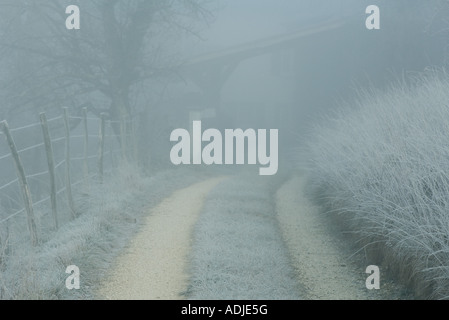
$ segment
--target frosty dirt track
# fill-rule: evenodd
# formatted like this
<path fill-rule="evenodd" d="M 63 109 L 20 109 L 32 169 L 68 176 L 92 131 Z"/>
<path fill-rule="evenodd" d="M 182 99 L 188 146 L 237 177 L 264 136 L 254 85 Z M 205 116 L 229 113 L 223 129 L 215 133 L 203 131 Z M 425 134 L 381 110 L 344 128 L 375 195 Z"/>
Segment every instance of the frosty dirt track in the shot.
<path fill-rule="evenodd" d="M 105 281 L 98 294 L 106 299 L 120 300 L 135 299 L 142 300 L 169 299 L 181 299 L 181 293 L 186 290 L 188 277 L 185 272 L 191 239 L 191 230 L 200 212 L 202 203 L 209 190 L 224 178 L 214 178 L 193 185 L 187 188 L 176 191 L 173 195 L 167 198 L 154 208 L 145 221 L 144 225 L 138 234 L 131 241 L 125 253 L 118 258 L 109 277 Z"/>
<path fill-rule="evenodd" d="M 358 270 L 348 262 L 346 257 L 340 252 L 336 244 L 336 239 L 327 233 L 326 226 L 317 208 L 304 197 L 304 183 L 300 178 L 296 177 L 283 185 L 277 192 L 277 214 L 291 257 L 298 278 L 306 290 L 306 294 L 309 299 L 369 299 L 373 292 L 366 290 L 363 269 Z"/>
<path fill-rule="evenodd" d="M 108 276 L 98 291 L 98 296 L 103 299 L 142 299 L 146 300 L 199 298 L 205 296 L 215 299 L 224 295 L 228 298 L 243 296 L 250 299 L 259 299 L 261 294 L 265 299 L 346 299 L 369 299 L 396 298 L 393 294 L 388 297 L 366 289 L 364 270 L 356 267 L 340 249 L 336 243 L 336 239 L 331 235 L 317 209 L 304 196 L 304 184 L 301 178 L 296 177 L 281 185 L 273 199 L 273 217 L 275 225 L 270 232 L 282 233 L 279 237 L 272 234 L 273 243 L 256 242 L 265 247 L 253 249 L 271 257 L 256 257 L 256 259 L 283 260 L 275 252 L 284 250 L 294 271 L 297 287 L 289 288 L 279 295 L 279 288 L 285 288 L 284 282 L 291 282 L 288 268 L 269 267 L 252 271 L 251 267 L 241 272 L 267 273 L 254 279 L 277 279 L 273 283 L 265 282 L 271 289 L 262 294 L 257 290 L 257 284 L 251 285 L 246 293 L 232 283 L 217 279 L 226 275 L 226 270 L 210 269 L 216 264 L 225 269 L 240 267 L 227 260 L 215 263 L 217 258 L 207 256 L 194 260 L 202 266 L 193 269 L 197 274 L 190 274 L 189 263 L 191 259 L 194 225 L 200 219 L 207 238 L 223 243 L 222 235 L 227 232 L 226 228 L 210 228 L 210 224 L 225 223 L 228 227 L 236 219 L 252 219 L 250 223 L 257 229 L 260 221 L 240 208 L 241 214 L 221 220 L 217 214 L 222 214 L 210 201 L 214 199 L 213 195 L 222 194 L 226 185 L 220 184 L 221 188 L 216 190 L 216 186 L 225 179 L 229 186 L 237 186 L 239 179 L 231 177 L 227 178 L 220 177 L 203 181 L 177 191 L 163 201 L 151 211 L 140 231 L 131 241 L 124 253 L 118 257 Z M 237 257 L 245 243 L 238 242 L 229 242 L 235 248 Z M 204 287 L 188 287 L 192 278 L 195 283 L 202 282 Z M 193 251 L 211 251 L 208 246 Z M 231 205 L 232 199 L 224 203 Z M 242 241 L 250 242 L 245 236 Z M 272 245 L 275 251 L 269 251 Z M 242 226 L 243 221 L 236 222 Z M 211 282 L 207 279 L 216 278 Z M 202 212 L 204 206 L 207 212 Z M 281 239 L 276 243 L 275 238 Z"/>

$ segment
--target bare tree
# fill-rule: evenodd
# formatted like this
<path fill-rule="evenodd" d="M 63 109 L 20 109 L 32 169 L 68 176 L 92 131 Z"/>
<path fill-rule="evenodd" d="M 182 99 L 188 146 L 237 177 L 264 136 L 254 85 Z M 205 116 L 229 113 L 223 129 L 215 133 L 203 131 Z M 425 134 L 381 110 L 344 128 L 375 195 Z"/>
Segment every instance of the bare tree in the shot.
<path fill-rule="evenodd" d="M 22 0 L 0 0 L 0 51 L 0 66 L 2 70 L 0 96 L 3 102 L 0 111 L 0 116 L 7 117 L 30 112 L 60 110 L 61 106 L 68 106 L 75 112 L 80 112 L 82 107 L 88 104 L 91 111 L 98 114 L 106 112 L 111 119 L 118 120 L 135 115 L 140 102 L 149 88 L 144 85 L 147 80 L 167 75 L 174 71 L 177 62 L 172 39 L 185 33 L 195 34 L 212 16 L 208 8 L 208 0 Z M 65 26 L 67 5 L 78 5 L 81 11 L 81 30 L 67 30 Z"/>

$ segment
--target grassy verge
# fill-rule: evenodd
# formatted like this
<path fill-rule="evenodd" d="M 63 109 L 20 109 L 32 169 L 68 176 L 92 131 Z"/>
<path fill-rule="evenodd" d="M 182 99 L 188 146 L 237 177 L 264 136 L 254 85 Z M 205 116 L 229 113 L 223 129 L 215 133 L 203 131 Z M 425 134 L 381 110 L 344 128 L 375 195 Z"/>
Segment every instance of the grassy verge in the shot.
<path fill-rule="evenodd" d="M 306 165 L 312 195 L 335 218 L 353 234 L 353 238 L 365 251 L 370 262 L 388 268 L 404 283 L 411 287 L 418 298 L 449 299 L 449 80 L 449 76 L 443 72 L 433 72 L 413 78 L 408 84 L 398 84 L 387 92 L 364 92 L 351 108 L 336 115 L 317 129 L 307 148 L 310 158 Z"/>
<path fill-rule="evenodd" d="M 140 222 L 149 209 L 176 190 L 202 179 L 206 174 L 196 171 L 180 169 L 156 173 L 145 177 L 133 166 L 123 166 L 112 176 L 107 178 L 103 185 L 92 185 L 89 191 L 80 195 L 76 202 L 80 212 L 79 217 L 64 224 L 58 231 L 49 231 L 45 238 L 37 248 L 30 247 L 27 242 L 17 244 L 2 257 L 0 277 L 0 299 L 95 299 L 95 288 L 107 271 L 114 258 L 123 248 L 129 239 L 139 228 Z M 64 272 L 69 265 L 77 265 L 80 269 L 80 290 L 68 290 L 64 284 L 69 275 Z"/>

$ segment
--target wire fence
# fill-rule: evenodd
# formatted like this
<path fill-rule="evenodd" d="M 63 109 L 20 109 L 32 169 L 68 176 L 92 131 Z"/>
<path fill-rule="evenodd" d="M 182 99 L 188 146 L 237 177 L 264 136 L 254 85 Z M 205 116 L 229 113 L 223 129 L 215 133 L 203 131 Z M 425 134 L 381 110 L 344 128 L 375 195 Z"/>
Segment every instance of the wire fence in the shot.
<path fill-rule="evenodd" d="M 39 122 L 10 129 L 7 120 L 0 122 L 0 135 L 5 139 L 0 139 L 0 244 L 14 237 L 13 233 L 24 235 L 23 229 L 28 229 L 27 236 L 33 245 L 37 245 L 41 237 L 49 228 L 57 229 L 63 224 L 77 217 L 81 203 L 74 201 L 74 194 L 86 194 L 92 183 L 102 184 L 104 175 L 112 173 L 122 159 L 129 159 L 133 141 L 133 125 L 130 120 L 114 121 L 108 120 L 104 114 L 99 118 L 88 116 L 88 110 L 84 107 L 82 116 L 70 116 L 68 108 L 63 108 L 62 115 L 48 120 L 45 113 L 41 113 Z"/>

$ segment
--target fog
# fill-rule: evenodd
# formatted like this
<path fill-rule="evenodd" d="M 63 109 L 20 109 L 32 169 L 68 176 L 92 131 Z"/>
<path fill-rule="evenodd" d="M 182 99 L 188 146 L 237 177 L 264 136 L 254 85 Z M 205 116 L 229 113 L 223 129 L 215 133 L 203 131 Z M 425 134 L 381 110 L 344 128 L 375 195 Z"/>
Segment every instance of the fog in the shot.
<path fill-rule="evenodd" d="M 144 166 L 169 167 L 170 133 L 177 128 L 190 128 L 192 119 L 202 120 L 205 127 L 223 129 L 228 128 L 279 129 L 282 154 L 293 155 L 312 125 L 339 108 L 342 103 L 352 100 L 361 89 L 387 87 L 389 82 L 404 78 L 405 74 L 444 64 L 446 42 L 441 40 L 445 22 L 437 13 L 442 4 L 438 0 L 424 6 L 421 1 L 379 1 L 381 30 L 367 30 L 365 25 L 367 1 L 312 1 L 286 0 L 279 4 L 269 0 L 257 1 L 191 1 L 182 4 L 174 2 L 166 6 L 157 1 L 150 5 L 142 5 L 137 0 L 115 4 L 75 2 L 82 6 L 81 30 L 65 30 L 63 22 L 68 15 L 62 10 L 71 2 L 63 1 L 48 7 L 37 1 L 32 4 L 19 1 L 17 6 L 9 6 L 10 1 L 4 1 L 4 13 L 12 18 L 3 20 L 3 86 L 1 92 L 3 99 L 2 116 L 12 127 L 30 124 L 42 110 L 58 116 L 62 106 L 68 107 L 75 116 L 85 107 L 97 118 L 103 111 L 111 121 L 121 121 L 122 117 L 134 118 L 140 153 L 139 160 Z M 118 136 L 119 126 L 113 126 L 114 131 Z"/>
<path fill-rule="evenodd" d="M 385 111 L 376 100 L 404 106 L 403 96 L 391 94 L 390 101 L 380 93 L 397 92 L 421 83 L 427 86 L 424 75 L 430 72 L 445 74 L 448 43 L 447 1 L 441 0 L 172 0 L 34 0 L 0 0 L 0 267 L 12 251 L 11 244 L 49 244 L 59 228 L 82 217 L 84 212 L 121 210 L 126 197 L 148 190 L 162 190 L 152 197 L 152 205 L 175 190 L 212 174 L 234 175 L 243 172 L 268 172 L 277 183 L 305 169 L 300 165 L 309 158 L 327 168 L 335 168 L 325 161 L 333 158 L 332 147 L 341 144 L 341 150 L 352 149 L 351 138 L 363 137 L 365 117 L 353 118 L 345 113 L 363 106 Z M 308 153 L 311 142 L 318 137 L 328 147 Z M 316 182 L 325 181 L 326 173 L 315 168 Z M 258 196 L 274 194 L 277 189 L 270 184 Z M 366 128 L 375 127 L 385 119 L 366 121 Z M 133 198 L 129 203 L 133 210 L 145 200 Z M 81 230 L 94 233 L 93 224 L 83 220 L 89 227 L 80 226 Z M 365 10 L 371 5 L 376 5 L 380 15 Z M 398 114 L 398 120 L 409 113 L 405 106 Z M 339 170 L 348 169 L 342 154 L 341 167 L 335 166 Z M 120 217 L 125 225 L 136 218 Z M 376 115 L 377 110 L 366 111 L 366 117 Z M 345 125 L 357 128 L 361 131 L 346 131 Z M 0 283 L 0 299 L 7 292 Z M 372 103 L 363 102 L 366 96 L 374 97 Z M 421 94 L 419 101 L 426 102 L 426 94 Z M 248 188 L 242 179 L 237 185 Z M 386 126 L 385 132 L 397 132 Z M 15 270 L 13 263 L 4 267 Z"/>
<path fill-rule="evenodd" d="M 381 30 L 366 30 L 365 21 L 368 16 L 365 11 L 370 1 L 339 1 L 285 1 L 275 4 L 271 1 L 221 1 L 214 18 L 207 29 L 202 32 L 199 39 L 186 38 L 183 50 L 188 55 L 185 64 L 200 60 L 196 65 L 184 73 L 186 95 L 193 98 L 191 109 L 214 109 L 218 115 L 212 119 L 204 119 L 211 127 L 228 128 L 276 128 L 280 130 L 281 148 L 285 155 L 292 155 L 307 137 L 310 128 L 355 99 L 361 91 L 386 88 L 392 83 L 406 79 L 415 72 L 421 72 L 427 68 L 444 65 L 446 42 L 441 35 L 443 20 L 435 13 L 440 3 L 424 4 L 419 1 L 377 1 L 381 14 Z M 294 36 L 302 31 L 329 25 L 336 22 L 344 25 L 308 36 Z M 294 41 L 285 40 L 293 34 Z"/>

